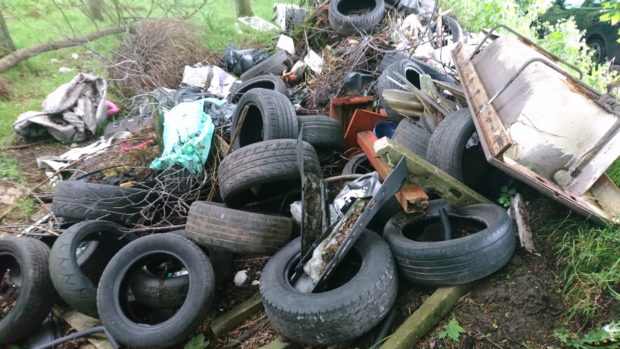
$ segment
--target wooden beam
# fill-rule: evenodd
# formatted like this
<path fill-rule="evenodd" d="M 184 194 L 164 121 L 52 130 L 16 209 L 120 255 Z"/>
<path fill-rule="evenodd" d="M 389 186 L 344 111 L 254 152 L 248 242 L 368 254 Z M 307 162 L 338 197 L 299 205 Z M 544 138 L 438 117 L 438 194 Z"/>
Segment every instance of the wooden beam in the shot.
<path fill-rule="evenodd" d="M 276 339 L 270 343 L 264 346 L 259 348 L 260 349 L 286 349 L 291 348 L 293 347 L 291 343 L 285 342 L 280 338 Z"/>
<path fill-rule="evenodd" d="M 395 164 L 395 162 L 403 156 L 405 156 L 409 173 L 409 180 L 422 187 L 429 188 L 436 192 L 454 206 L 459 207 L 477 203 L 488 203 L 490 201 L 467 186 L 449 175 L 419 156 L 389 139 L 384 137 L 384 138 L 377 140 L 374 144 L 375 153 L 390 165 Z"/>
<path fill-rule="evenodd" d="M 414 348 L 416 343 L 438 324 L 445 315 L 448 314 L 453 307 L 464 294 L 468 291 L 470 284 L 439 288 L 393 333 L 381 347 L 381 349 L 407 349 Z"/>
<path fill-rule="evenodd" d="M 428 206 L 428 197 L 421 187 L 414 183 L 408 182 L 401 189 L 397 194 L 396 198 L 406 213 L 418 213 L 423 212 Z M 392 169 L 387 162 L 377 156 L 374 149 L 374 144 L 377 139 L 372 132 L 368 131 L 357 133 L 357 143 L 368 158 L 371 164 L 382 179 L 385 179 L 390 173 Z"/>
<path fill-rule="evenodd" d="M 263 309 L 263 305 L 259 294 L 253 295 L 253 297 L 227 312 L 218 317 L 212 321 L 210 326 L 212 331 L 217 338 L 227 333 L 231 330 L 241 325 L 246 320 Z"/>

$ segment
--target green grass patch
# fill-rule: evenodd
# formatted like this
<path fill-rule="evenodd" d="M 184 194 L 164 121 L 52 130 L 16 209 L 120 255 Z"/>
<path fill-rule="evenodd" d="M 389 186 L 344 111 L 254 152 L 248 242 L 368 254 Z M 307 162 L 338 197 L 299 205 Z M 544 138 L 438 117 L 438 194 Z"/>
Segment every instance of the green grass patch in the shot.
<path fill-rule="evenodd" d="M 558 265 L 561 271 L 559 277 L 564 286 L 564 294 L 570 306 L 567 319 L 582 322 L 593 318 L 602 307 L 601 296 L 605 293 L 620 301 L 620 252 L 620 228 L 612 226 L 602 227 L 594 227 L 584 222 L 564 222 L 547 226 L 544 230 L 557 249 L 556 253 Z"/>
<path fill-rule="evenodd" d="M 19 168 L 19 165 L 17 160 L 11 157 L 4 155 L 0 155 L 0 181 L 9 181 L 17 183 L 23 184 L 23 177 Z"/>
<path fill-rule="evenodd" d="M 19 209 L 23 214 L 24 220 L 25 222 L 29 222 L 31 217 L 36 213 L 38 206 L 38 205 L 35 200 L 29 197 L 23 197 L 19 200 L 18 205 Z"/>
<path fill-rule="evenodd" d="M 620 159 L 618 159 L 607 169 L 607 174 L 610 178 L 615 184 L 615 185 L 620 186 Z"/>

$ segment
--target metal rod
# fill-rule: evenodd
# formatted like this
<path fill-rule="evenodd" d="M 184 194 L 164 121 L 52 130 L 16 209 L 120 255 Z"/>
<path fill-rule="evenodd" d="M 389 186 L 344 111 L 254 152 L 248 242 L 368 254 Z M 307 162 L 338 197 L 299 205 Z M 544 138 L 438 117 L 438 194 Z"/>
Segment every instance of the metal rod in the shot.
<path fill-rule="evenodd" d="M 60 338 L 34 348 L 32 349 L 45 349 L 74 339 L 90 335 L 95 333 L 104 332 L 108 340 L 114 349 L 120 348 L 120 346 L 109 333 L 104 326 L 95 326 L 97 327 L 88 328 Z"/>
<path fill-rule="evenodd" d="M 485 108 L 493 103 L 502 93 L 506 91 L 511 84 L 518 78 L 523 71 L 533 63 L 538 62 L 546 65 L 559 73 L 566 77 L 571 78 L 573 77 L 561 68 L 554 64 L 542 58 L 538 57 L 537 58 L 533 58 L 527 61 L 507 82 L 490 100 L 486 103 L 483 106 L 479 112 L 481 112 Z"/>
<path fill-rule="evenodd" d="M 452 229 L 447 212 L 445 208 L 440 208 L 442 209 L 439 209 L 440 220 L 442 225 L 443 231 L 443 236 L 445 241 L 451 240 L 453 236 L 453 232 Z"/>
<path fill-rule="evenodd" d="M 579 80 L 583 79 L 583 74 L 579 68 L 574 65 L 567 62 L 561 58 L 554 54 L 544 49 L 538 45 L 515 30 L 503 24 L 499 24 L 490 30 L 489 32 L 472 53 L 468 60 L 467 60 L 466 64 L 470 63 L 473 58 L 483 45 L 491 36 L 497 29 L 502 28 L 510 32 L 519 38 L 527 44 L 534 46 L 539 49 L 540 53 L 552 60 L 556 62 L 562 63 L 579 73 Z M 565 71 L 563 75 L 569 75 Z"/>

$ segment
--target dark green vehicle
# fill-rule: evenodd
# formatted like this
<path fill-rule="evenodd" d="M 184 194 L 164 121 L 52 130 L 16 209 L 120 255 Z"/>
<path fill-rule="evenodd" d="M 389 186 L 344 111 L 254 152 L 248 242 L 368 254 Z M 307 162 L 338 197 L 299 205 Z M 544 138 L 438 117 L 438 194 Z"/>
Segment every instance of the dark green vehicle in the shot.
<path fill-rule="evenodd" d="M 594 52 L 594 60 L 598 62 L 603 62 L 607 60 L 615 59 L 616 62 L 620 62 L 620 45 L 618 42 L 618 31 L 620 28 L 620 24 L 613 26 L 608 22 L 604 22 L 600 20 L 600 16 L 604 13 L 599 0 L 556 0 L 554 5 L 550 8 L 539 19 L 541 23 L 548 22 L 552 24 L 556 23 L 558 20 L 573 17 L 579 29 L 585 32 L 585 37 L 586 43 Z"/>

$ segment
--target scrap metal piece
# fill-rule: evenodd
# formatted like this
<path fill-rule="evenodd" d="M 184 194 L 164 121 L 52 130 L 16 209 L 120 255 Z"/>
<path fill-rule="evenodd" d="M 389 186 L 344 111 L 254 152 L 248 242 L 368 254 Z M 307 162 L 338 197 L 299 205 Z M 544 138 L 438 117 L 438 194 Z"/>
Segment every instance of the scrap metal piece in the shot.
<path fill-rule="evenodd" d="M 401 189 L 396 195 L 397 202 L 399 202 L 405 213 L 420 213 L 425 211 L 429 204 L 429 200 L 428 196 L 420 186 L 410 181 L 405 183 Z M 362 151 L 365 153 L 372 166 L 383 179 L 387 178 L 391 171 L 390 165 L 385 161 L 378 157 L 374 149 L 374 144 L 377 140 L 373 133 L 369 131 L 357 133 L 357 142 Z"/>
<path fill-rule="evenodd" d="M 329 223 L 328 219 L 329 215 L 326 212 L 326 201 L 327 195 L 325 183 L 321 177 L 314 173 L 305 171 L 304 163 L 303 140 L 302 140 L 304 129 L 303 126 L 299 133 L 297 143 L 297 159 L 300 176 L 302 184 L 301 213 L 301 252 L 303 256 L 310 251 L 310 247 L 319 239 L 325 227 Z"/>
<path fill-rule="evenodd" d="M 308 292 L 314 292 L 319 291 L 324 284 L 347 254 L 361 235 L 368 224 L 383 205 L 388 201 L 391 196 L 395 195 L 405 182 L 407 177 L 407 166 L 405 160 L 401 159 L 390 175 L 383 183 L 377 194 L 366 203 L 359 200 L 350 207 L 345 217 L 338 222 L 332 225 L 321 237 L 321 241 L 333 234 L 338 227 L 342 227 L 347 230 L 346 235 L 338 237 L 340 244 L 325 265 L 318 281 L 311 280 L 311 284 L 306 286 Z M 305 275 L 304 267 L 310 260 L 320 242 L 318 240 L 312 247 L 309 252 L 303 255 L 291 278 L 291 284 L 295 285 Z M 357 219 L 348 220 L 349 216 Z"/>
<path fill-rule="evenodd" d="M 452 53 L 486 158 L 494 166 L 514 177 L 527 183 L 549 197 L 585 215 L 606 223 L 613 222 L 620 223 L 620 209 L 613 202 L 620 202 L 620 189 L 606 184 L 604 172 L 620 154 L 620 113 L 614 104 L 605 103 L 600 94 L 556 65 L 562 61 L 512 30 L 507 29 L 518 36 L 499 37 L 480 52 L 481 45 L 471 54 L 464 45 L 459 45 Z M 602 185 L 608 190 L 600 190 Z"/>

